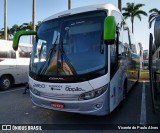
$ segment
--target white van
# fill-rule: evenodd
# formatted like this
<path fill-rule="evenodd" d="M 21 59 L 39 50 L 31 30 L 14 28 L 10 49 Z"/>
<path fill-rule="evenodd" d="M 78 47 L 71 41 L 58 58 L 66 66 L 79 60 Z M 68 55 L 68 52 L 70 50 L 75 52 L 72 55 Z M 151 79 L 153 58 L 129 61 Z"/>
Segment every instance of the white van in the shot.
<path fill-rule="evenodd" d="M 2 90 L 6 90 L 10 88 L 13 84 L 17 84 L 24 83 L 28 82 L 28 78 L 29 66 L 30 56 L 32 48 L 32 45 L 30 44 L 26 44 L 20 43 L 20 47 L 19 47 L 18 51 L 15 52 L 12 48 L 12 41 L 2 40 L 0 40 L 0 89 Z"/>

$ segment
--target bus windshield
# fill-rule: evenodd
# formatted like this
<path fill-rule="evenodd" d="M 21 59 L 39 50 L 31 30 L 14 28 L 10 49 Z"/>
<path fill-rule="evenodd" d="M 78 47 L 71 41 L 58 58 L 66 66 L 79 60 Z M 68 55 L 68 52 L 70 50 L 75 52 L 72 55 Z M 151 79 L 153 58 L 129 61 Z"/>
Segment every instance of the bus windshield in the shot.
<path fill-rule="evenodd" d="M 76 15 L 67 16 L 62 18 L 59 18 L 42 23 L 38 31 L 38 36 L 34 45 L 31 58 L 31 62 L 30 69 L 33 73 L 44 76 L 65 76 L 82 75 L 90 73 L 94 73 L 96 71 L 100 71 L 105 69 L 106 65 L 106 47 L 103 42 L 103 30 L 104 20 L 106 16 L 106 12 L 102 11 L 96 11 L 88 13 L 83 13 Z M 100 48 L 103 46 L 105 50 L 103 54 L 100 52 Z"/>

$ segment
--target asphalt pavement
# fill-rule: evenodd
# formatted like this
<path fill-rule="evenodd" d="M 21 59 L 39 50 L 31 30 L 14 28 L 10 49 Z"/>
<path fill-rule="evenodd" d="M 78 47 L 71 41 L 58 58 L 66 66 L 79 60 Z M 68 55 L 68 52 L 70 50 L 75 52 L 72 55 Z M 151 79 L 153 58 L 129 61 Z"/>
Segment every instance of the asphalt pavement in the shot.
<path fill-rule="evenodd" d="M 110 114 L 106 116 L 93 116 L 70 113 L 55 111 L 37 107 L 32 104 L 30 97 L 29 92 L 26 94 L 22 94 L 23 90 L 25 86 L 22 85 L 16 86 L 11 89 L 7 91 L 0 91 L 0 124 L 7 125 L 11 124 L 12 125 L 21 124 L 22 126 L 26 124 L 32 125 L 37 124 L 44 126 L 48 126 L 56 130 L 41 131 L 43 132 L 52 132 L 59 133 L 63 132 L 67 133 L 74 132 L 81 132 L 79 133 L 88 132 L 99 132 L 103 132 L 101 133 L 108 132 L 114 133 L 121 132 L 159 132 L 160 130 L 121 130 L 108 130 L 111 128 L 117 126 L 117 128 L 121 128 L 120 126 L 129 126 L 143 124 L 142 127 L 145 127 L 146 124 L 152 125 L 153 124 L 160 124 L 160 113 L 154 114 L 152 108 L 151 97 L 149 83 L 145 82 L 141 82 L 134 86 L 129 93 L 126 99 Z M 36 131 L 19 131 L 22 132 L 27 133 L 31 132 L 35 133 Z M 14 131 L 2 131 L 1 129 L 0 133 L 10 132 Z M 106 127 L 109 126 L 110 128 Z"/>

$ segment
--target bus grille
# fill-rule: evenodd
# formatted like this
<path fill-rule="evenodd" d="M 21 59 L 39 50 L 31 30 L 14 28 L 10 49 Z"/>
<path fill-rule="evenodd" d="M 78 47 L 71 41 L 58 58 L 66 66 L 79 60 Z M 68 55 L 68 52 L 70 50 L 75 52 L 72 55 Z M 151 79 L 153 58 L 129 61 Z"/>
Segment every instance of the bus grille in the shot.
<path fill-rule="evenodd" d="M 51 94 L 44 92 L 40 92 L 40 96 L 45 98 L 57 100 L 61 100 L 74 101 L 72 100 L 77 101 L 78 101 L 79 95 L 63 94 Z"/>

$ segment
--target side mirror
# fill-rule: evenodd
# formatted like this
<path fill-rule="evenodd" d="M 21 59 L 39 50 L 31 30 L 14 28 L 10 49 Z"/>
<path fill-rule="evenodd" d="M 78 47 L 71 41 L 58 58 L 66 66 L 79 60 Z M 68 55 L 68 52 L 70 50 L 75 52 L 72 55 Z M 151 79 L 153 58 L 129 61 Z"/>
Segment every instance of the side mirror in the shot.
<path fill-rule="evenodd" d="M 13 45 L 12 46 L 15 51 L 17 51 L 20 37 L 26 35 L 37 35 L 37 32 L 33 31 L 20 31 L 16 32 L 16 33 L 13 39 Z"/>
<path fill-rule="evenodd" d="M 116 33 L 116 26 L 115 17 L 113 16 L 109 16 L 105 18 L 104 25 L 104 40 L 105 44 L 109 45 L 110 44 L 114 44 L 115 43 Z"/>

